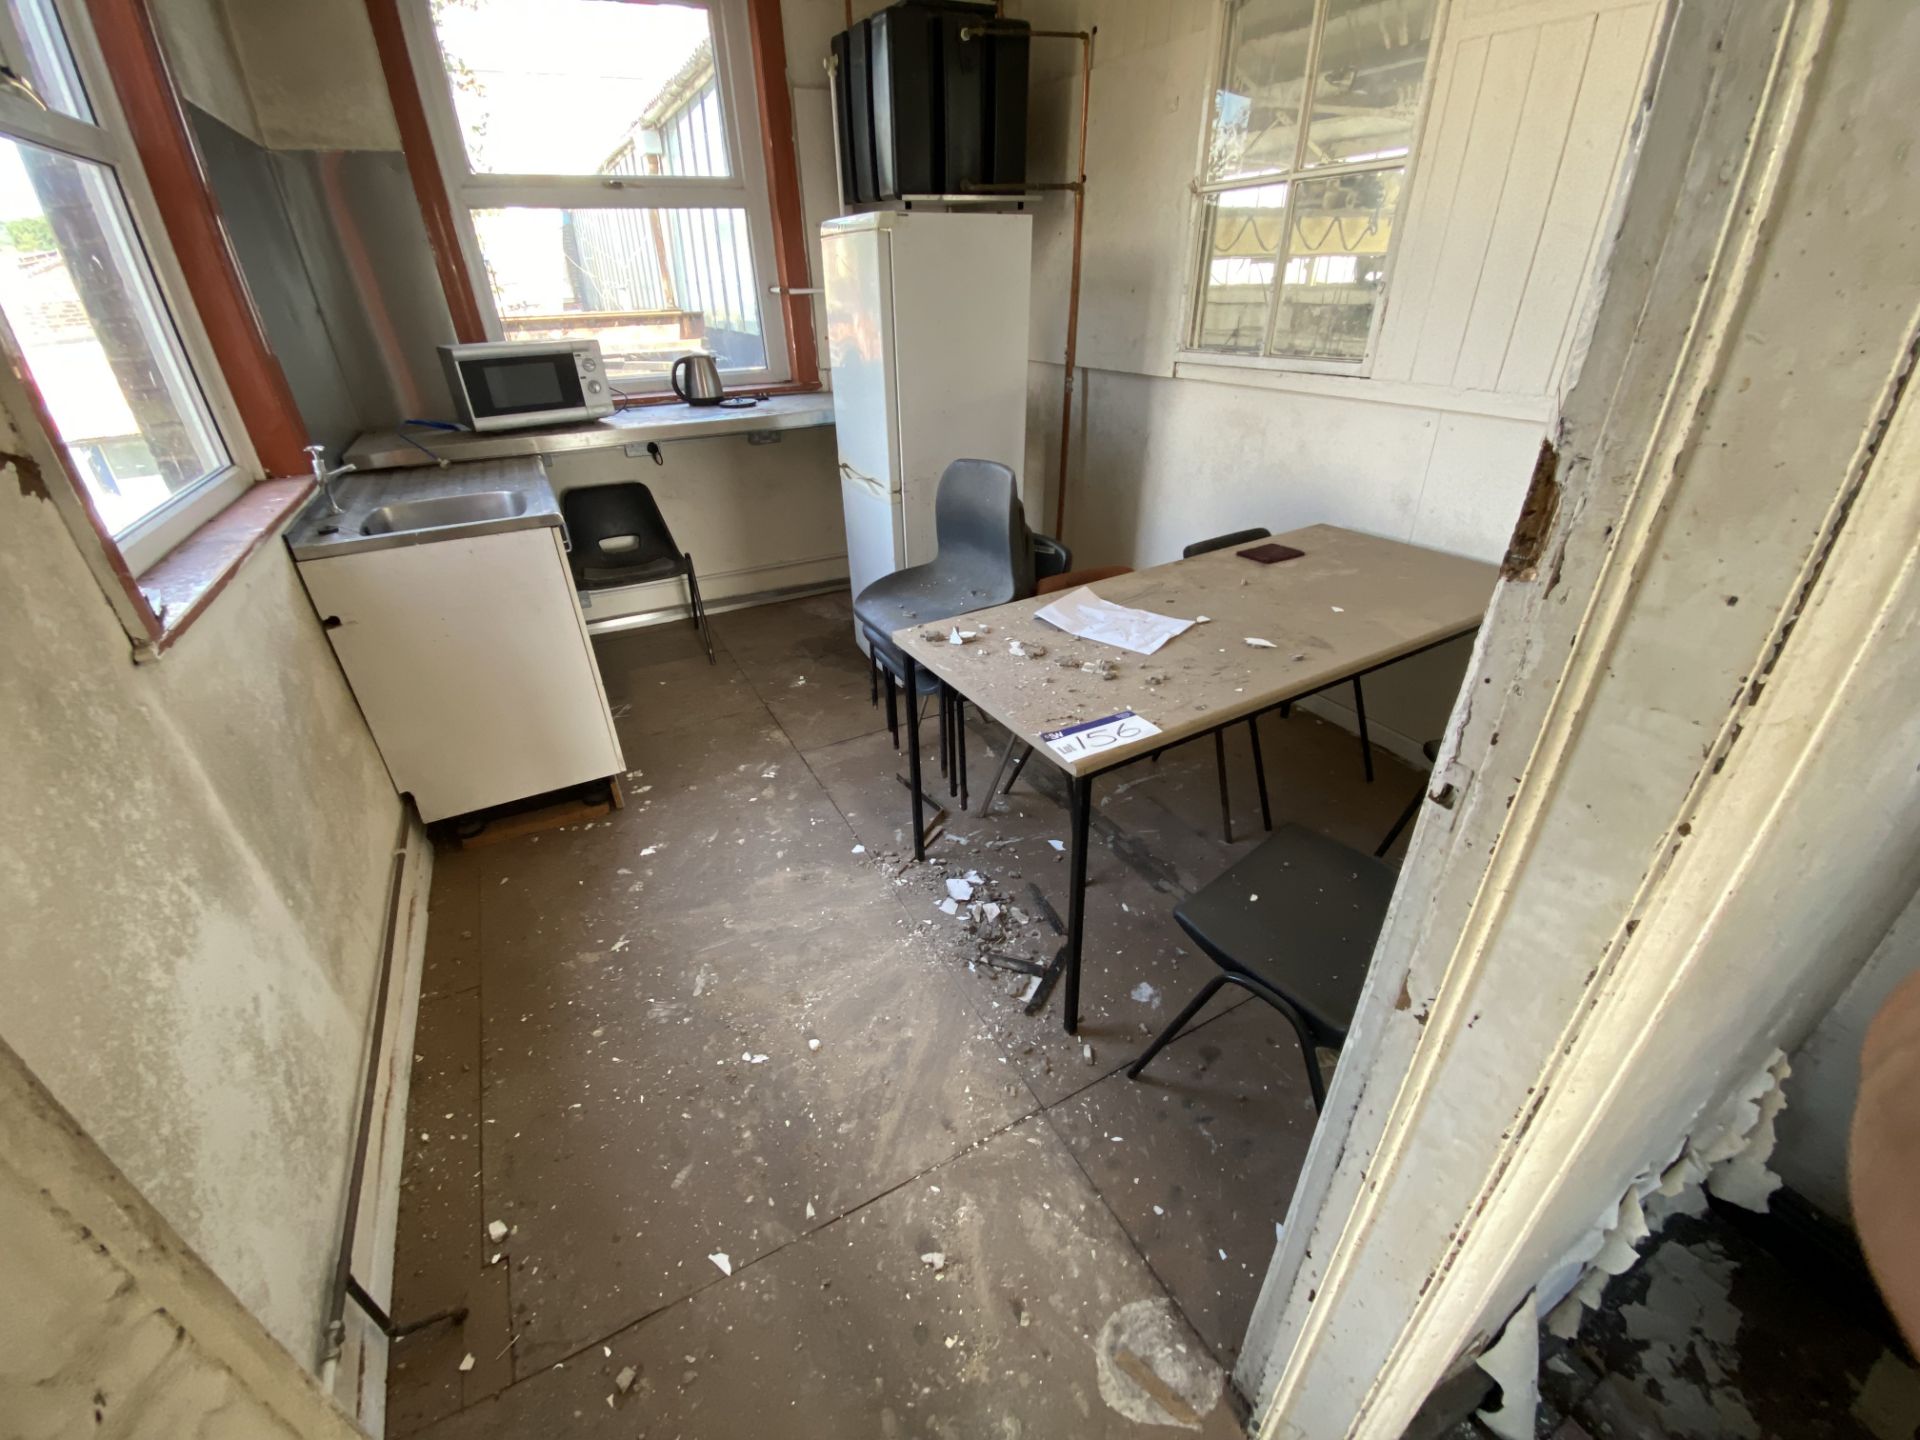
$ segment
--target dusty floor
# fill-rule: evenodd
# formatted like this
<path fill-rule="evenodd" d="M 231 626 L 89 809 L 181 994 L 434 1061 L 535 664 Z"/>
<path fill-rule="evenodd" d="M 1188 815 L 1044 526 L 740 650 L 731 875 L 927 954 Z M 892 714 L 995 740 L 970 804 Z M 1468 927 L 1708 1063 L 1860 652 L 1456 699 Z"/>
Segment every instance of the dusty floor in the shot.
<path fill-rule="evenodd" d="M 1064 808 L 1025 781 L 990 818 L 955 815 L 924 866 L 906 865 L 905 793 L 841 594 L 718 616 L 719 664 L 709 667 L 685 625 L 607 637 L 597 647 L 631 773 L 628 808 L 605 821 L 437 857 L 393 1301 L 397 1320 L 465 1304 L 471 1317 L 399 1342 L 390 1377 L 391 1436 L 1133 1436 L 1176 1423 L 1219 1437 L 1240 1431 L 1223 1390 L 1314 1124 L 1300 1057 L 1285 1024 L 1261 1006 L 1220 1000 L 1137 1084 L 1118 1072 L 1211 971 L 1170 919 L 1171 904 L 1254 843 L 1260 817 L 1243 733 L 1229 743 L 1238 843 L 1221 840 L 1211 745 L 1192 744 L 1099 785 L 1080 1038 L 1062 1033 L 1058 1000 L 1029 1020 L 1016 1001 L 1025 979 L 977 963 L 982 940 L 936 909 L 947 875 L 981 874 L 981 896 L 1008 904 L 994 948 L 1045 959 L 1056 943 L 1044 923 L 1006 924 L 1034 881 L 1065 912 Z M 1385 754 L 1367 786 L 1352 735 L 1299 713 L 1262 730 L 1276 819 L 1299 819 L 1370 850 L 1418 782 Z M 971 774 L 979 786 L 990 768 L 987 737 L 973 735 Z"/>

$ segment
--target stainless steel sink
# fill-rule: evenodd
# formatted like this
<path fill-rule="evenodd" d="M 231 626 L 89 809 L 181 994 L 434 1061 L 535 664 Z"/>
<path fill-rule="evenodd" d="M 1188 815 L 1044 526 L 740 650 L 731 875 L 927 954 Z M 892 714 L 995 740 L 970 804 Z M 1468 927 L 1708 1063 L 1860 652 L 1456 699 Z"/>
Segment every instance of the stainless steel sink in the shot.
<path fill-rule="evenodd" d="M 512 518 L 526 513 L 527 499 L 523 493 L 501 490 L 492 490 L 392 503 L 371 511 L 361 526 L 361 534 L 369 536 L 405 533 Z"/>

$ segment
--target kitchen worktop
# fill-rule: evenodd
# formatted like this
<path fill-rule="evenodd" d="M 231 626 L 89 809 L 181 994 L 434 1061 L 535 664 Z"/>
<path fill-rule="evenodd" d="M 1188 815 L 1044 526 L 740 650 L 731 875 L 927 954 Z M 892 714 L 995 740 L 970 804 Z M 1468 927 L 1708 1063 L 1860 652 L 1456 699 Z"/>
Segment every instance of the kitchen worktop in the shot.
<path fill-rule="evenodd" d="M 410 546 L 467 536 L 563 525 L 560 509 L 541 460 L 532 455 L 516 458 L 466 461 L 448 465 L 341 475 L 332 485 L 343 514 L 332 514 L 323 495 L 316 493 L 286 533 L 287 544 L 298 562 L 336 555 Z M 363 534 L 367 519 L 383 507 L 424 500 L 473 495 L 501 490 L 523 498 L 524 507 L 520 512 L 418 529 L 398 529 L 387 533 Z"/>
<path fill-rule="evenodd" d="M 343 457 L 363 471 L 433 465 L 435 456 L 457 461 L 535 456 L 684 439 L 825 426 L 834 424 L 834 406 L 831 391 L 768 396 L 755 406 L 742 408 L 672 404 L 634 406 L 597 421 L 508 431 L 454 433 L 423 428 L 409 429 L 404 437 L 397 431 L 370 432 L 355 440 Z"/>

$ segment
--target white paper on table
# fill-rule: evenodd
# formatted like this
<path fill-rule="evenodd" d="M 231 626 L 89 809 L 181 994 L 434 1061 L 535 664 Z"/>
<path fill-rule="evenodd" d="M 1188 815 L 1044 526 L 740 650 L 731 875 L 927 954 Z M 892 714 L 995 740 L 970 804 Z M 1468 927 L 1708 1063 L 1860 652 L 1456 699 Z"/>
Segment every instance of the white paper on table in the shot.
<path fill-rule="evenodd" d="M 1035 612 L 1036 618 L 1074 635 L 1146 655 L 1152 655 L 1168 641 L 1190 628 L 1196 622 L 1114 604 L 1098 597 L 1088 586 L 1070 592 Z"/>

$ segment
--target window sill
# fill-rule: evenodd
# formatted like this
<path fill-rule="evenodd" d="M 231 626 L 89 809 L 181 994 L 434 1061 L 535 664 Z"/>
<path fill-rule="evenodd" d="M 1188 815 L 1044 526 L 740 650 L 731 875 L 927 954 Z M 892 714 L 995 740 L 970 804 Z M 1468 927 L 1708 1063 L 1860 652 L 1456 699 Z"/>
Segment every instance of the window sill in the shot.
<path fill-rule="evenodd" d="M 263 480 L 201 526 L 139 577 L 137 589 L 150 615 L 149 638 L 136 644 L 136 660 L 156 660 L 200 617 L 248 559 L 295 515 L 314 489 L 311 479 Z"/>
<path fill-rule="evenodd" d="M 1553 411 L 1553 397 L 1504 394 L 1403 381 L 1372 378 L 1348 367 L 1338 372 L 1263 357 L 1233 356 L 1201 351 L 1179 351 L 1174 359 L 1173 378 L 1335 399 L 1366 402 L 1539 423 L 1548 422 Z"/>

